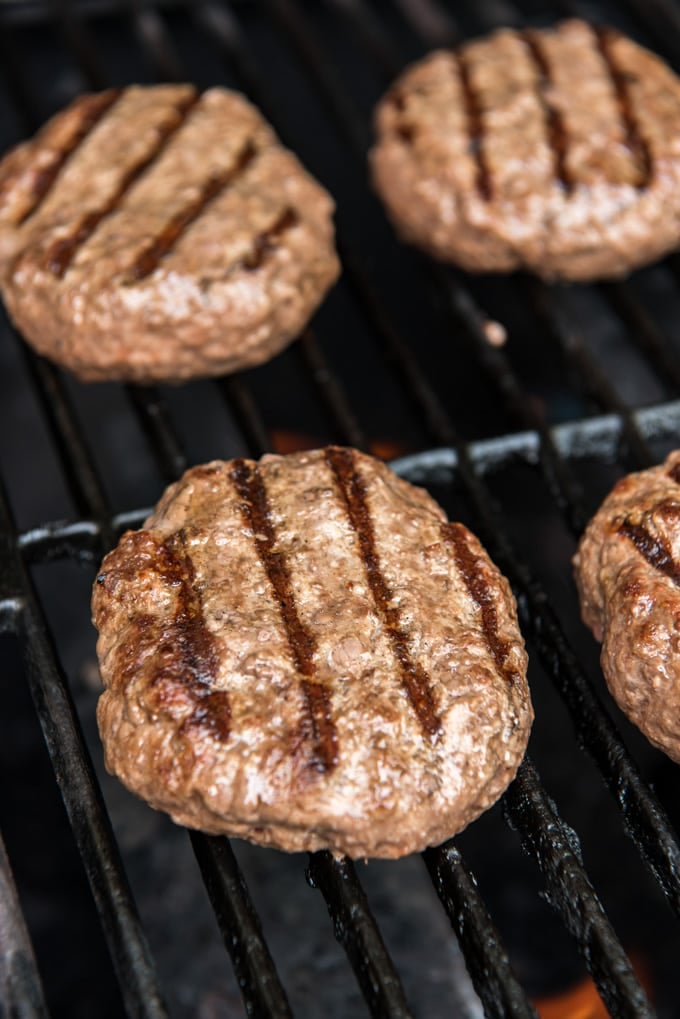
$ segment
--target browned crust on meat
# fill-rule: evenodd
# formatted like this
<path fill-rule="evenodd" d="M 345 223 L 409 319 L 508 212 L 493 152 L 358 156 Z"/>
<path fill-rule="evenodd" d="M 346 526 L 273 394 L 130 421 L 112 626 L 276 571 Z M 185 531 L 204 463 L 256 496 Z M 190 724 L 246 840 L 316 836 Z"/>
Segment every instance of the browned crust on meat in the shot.
<path fill-rule="evenodd" d="M 18 328 L 36 349 L 85 380 L 176 381 L 238 370 L 269 359 L 298 335 L 338 275 L 330 197 L 279 142 L 257 110 L 237 93 L 215 87 L 200 95 L 191 85 L 163 85 L 85 96 L 54 117 L 32 141 L 22 144 L 0 162 L 0 283 L 8 310 Z"/>
<path fill-rule="evenodd" d="M 680 452 L 674 452 L 658 467 L 630 475 L 618 482 L 586 529 L 574 561 L 583 619 L 602 643 L 601 663 L 607 684 L 619 706 L 654 744 L 680 763 L 680 484 Z"/>
<path fill-rule="evenodd" d="M 423 491 L 400 480 L 383 464 L 357 451 L 334 449 L 209 464 L 192 469 L 168 489 L 142 531 L 126 534 L 104 561 L 93 592 L 93 619 L 99 631 L 98 652 L 105 689 L 97 712 L 108 766 L 127 786 L 180 823 L 212 832 L 232 834 L 291 851 L 325 849 L 354 856 L 397 857 L 437 843 L 459 831 L 495 801 L 513 777 L 523 755 L 533 717 L 526 680 L 526 656 L 509 587 L 476 540 L 460 524 L 450 533 L 442 509 Z M 472 591 L 456 542 L 480 576 Z M 428 693 L 410 686 L 416 674 Z"/>
<path fill-rule="evenodd" d="M 451 51 L 436 51 L 403 72 L 376 109 L 377 142 L 370 156 L 374 182 L 400 235 L 438 257 L 473 271 L 509 271 L 523 267 L 545 277 L 582 280 L 623 275 L 676 247 L 680 233 L 680 161 L 674 143 L 680 129 L 680 81 L 659 58 L 619 33 L 573 19 L 546 30 L 501 30 Z"/>

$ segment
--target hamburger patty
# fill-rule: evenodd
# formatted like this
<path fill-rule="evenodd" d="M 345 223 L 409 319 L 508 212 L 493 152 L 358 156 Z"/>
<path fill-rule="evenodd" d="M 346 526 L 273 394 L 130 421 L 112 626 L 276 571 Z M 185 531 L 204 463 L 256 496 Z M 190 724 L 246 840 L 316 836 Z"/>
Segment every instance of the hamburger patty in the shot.
<path fill-rule="evenodd" d="M 93 619 L 99 631 L 98 652 L 105 689 L 97 712 L 108 768 L 135 792 L 182 824 L 292 851 L 325 848 L 352 856 L 397 857 L 439 842 L 460 830 L 497 799 L 514 775 L 524 753 L 533 716 L 526 679 L 526 655 L 509 586 L 472 534 L 460 524 L 450 522 L 427 493 L 399 479 L 383 463 L 352 450 L 330 446 L 326 450 L 208 464 L 194 468 L 168 489 L 141 531 L 127 533 L 104 561 L 93 594 Z"/>
<path fill-rule="evenodd" d="M 601 665 L 611 693 L 623 711 L 657 747 L 665 751 L 674 761 L 680 760 L 680 453 L 676 451 L 660 466 L 630 475 L 618 482 L 586 529 L 574 561 L 583 619 L 602 643 Z"/>
<path fill-rule="evenodd" d="M 547 278 L 582 280 L 620 276 L 676 247 L 680 234 L 680 81 L 660 59 L 617 32 L 571 19 L 552 29 L 501 30 L 452 51 L 436 51 L 405 71 L 376 107 L 377 143 L 371 154 L 375 183 L 400 234 L 437 257 L 475 271 L 508 271 L 525 267 Z"/>
<path fill-rule="evenodd" d="M 189 84 L 134 87 L 82 96 L 50 120 L 34 139 L 18 146 L 0 162 L 0 284 L 11 317 L 33 347 L 85 380 L 175 381 L 233 371 L 270 359 L 300 332 L 339 272 L 333 247 L 332 200 L 283 146 L 256 109 L 240 95 L 217 87 L 200 94 Z"/>

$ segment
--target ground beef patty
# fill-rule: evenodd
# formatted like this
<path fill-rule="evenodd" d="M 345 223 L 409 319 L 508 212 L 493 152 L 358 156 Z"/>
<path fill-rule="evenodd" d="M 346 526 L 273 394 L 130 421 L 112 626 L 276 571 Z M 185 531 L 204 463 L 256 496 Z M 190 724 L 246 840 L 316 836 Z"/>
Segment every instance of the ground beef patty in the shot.
<path fill-rule="evenodd" d="M 0 283 L 10 315 L 31 345 L 85 380 L 175 381 L 233 371 L 270 359 L 299 333 L 339 272 L 333 245 L 332 200 L 283 146 L 256 109 L 240 95 L 217 87 L 200 94 L 190 84 L 125 88 L 81 97 L 49 121 L 34 139 L 16 147 L 0 163 Z"/>
<path fill-rule="evenodd" d="M 439 257 L 474 271 L 507 271 L 525 267 L 547 278 L 582 280 L 623 275 L 675 247 L 680 237 L 680 82 L 662 60 L 615 31 L 571 19 L 550 30 L 502 30 L 452 51 L 435 52 L 403 73 L 376 108 L 377 143 L 371 155 L 375 183 L 401 235 Z"/>
<path fill-rule="evenodd" d="M 326 849 L 352 856 L 397 857 L 439 842 L 463 828 L 498 798 L 514 775 L 526 748 L 533 713 L 526 681 L 526 655 L 509 586 L 466 527 L 451 522 L 427 493 L 399 479 L 381 462 L 349 449 L 330 447 L 325 450 L 209 464 L 192 469 L 168 489 L 142 531 L 127 533 L 104 561 L 94 589 L 93 608 L 104 685 L 98 715 L 108 768 L 135 792 L 182 824 L 292 851 Z"/>
<path fill-rule="evenodd" d="M 584 621 L 602 643 L 602 666 L 609 688 L 621 708 L 650 741 L 680 763 L 680 451 L 675 452 L 660 466 L 627 476 L 618 482 L 589 525 L 581 541 L 574 562 Z"/>

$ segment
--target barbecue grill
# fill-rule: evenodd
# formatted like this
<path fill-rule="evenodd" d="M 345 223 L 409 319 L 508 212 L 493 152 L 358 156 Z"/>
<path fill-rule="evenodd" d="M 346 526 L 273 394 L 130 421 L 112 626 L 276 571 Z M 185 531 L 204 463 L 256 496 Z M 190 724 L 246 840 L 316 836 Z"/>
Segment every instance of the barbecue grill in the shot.
<path fill-rule="evenodd" d="M 29 133 L 78 92 L 134 81 L 181 80 L 238 87 L 258 104 L 288 145 L 335 195 L 343 279 L 298 342 L 270 364 L 230 378 L 173 387 L 82 386 L 29 351 L 3 318 L 1 360 L 0 645 L 3 661 L 0 831 L 0 1014 L 19 1017 L 198 1016 L 531 1016 L 590 976 L 611 1016 L 677 1016 L 677 961 L 680 956 L 680 850 L 674 830 L 676 769 L 625 722 L 602 686 L 596 646 L 579 621 L 570 563 L 577 537 L 615 478 L 658 461 L 680 438 L 680 259 L 676 255 L 622 283 L 554 288 L 525 277 L 471 277 L 434 264 L 397 242 L 367 181 L 371 108 L 397 70 L 426 51 L 502 24 L 539 25 L 571 13 L 614 24 L 680 68 L 680 14 L 668 0 L 597 3 L 446 4 L 437 0 L 229 3 L 24 2 L 0 5 L 0 144 L 3 150 Z M 139 525 L 164 486 L 192 463 L 324 444 L 349 443 L 390 459 L 401 476 L 427 487 L 452 515 L 474 529 L 513 585 L 530 654 L 536 721 L 528 757 L 501 803 L 454 840 L 417 858 L 389 864 L 284 855 L 177 829 L 104 775 L 94 722 L 97 683 L 88 593 L 98 562 L 124 529 Z"/>

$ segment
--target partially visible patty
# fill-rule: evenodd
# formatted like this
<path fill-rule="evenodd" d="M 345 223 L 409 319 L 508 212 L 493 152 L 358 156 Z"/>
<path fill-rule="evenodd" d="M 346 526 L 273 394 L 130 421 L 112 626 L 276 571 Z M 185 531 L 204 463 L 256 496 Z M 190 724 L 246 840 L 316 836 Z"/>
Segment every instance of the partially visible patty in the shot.
<path fill-rule="evenodd" d="M 662 465 L 630 475 L 619 481 L 587 527 L 574 561 L 583 619 L 602 643 L 602 668 L 610 690 L 622 710 L 654 744 L 680 763 L 680 451 L 675 451 Z"/>
<path fill-rule="evenodd" d="M 82 96 L 50 120 L 34 139 L 18 146 L 0 162 L 0 285 L 11 316 L 31 346 L 86 380 L 176 381 L 234 371 L 270 359 L 300 332 L 339 272 L 333 245 L 332 200 L 280 143 L 256 109 L 240 95 L 217 87 L 200 94 L 190 84 L 135 87 Z"/>
<path fill-rule="evenodd" d="M 108 768 L 135 792 L 182 824 L 292 851 L 326 849 L 354 856 L 397 857 L 440 842 L 460 830 L 497 799 L 514 775 L 524 753 L 533 716 L 526 679 L 526 655 L 509 586 L 472 534 L 461 524 L 451 523 L 427 493 L 399 479 L 383 463 L 350 449 L 330 447 L 325 450 L 195 466 L 168 489 L 141 531 L 127 533 L 103 562 L 93 593 L 93 618 L 99 631 L 98 652 L 105 688 L 97 712 Z"/>
<path fill-rule="evenodd" d="M 434 52 L 402 73 L 379 104 L 376 113 L 377 142 L 371 156 L 375 183 L 400 234 L 439 258 L 475 271 L 508 271 L 524 267 L 544 277 L 582 280 L 623 275 L 674 248 L 680 237 L 680 81 L 660 59 L 616 31 L 571 19 L 551 29 L 504 29 L 453 50 Z"/>

